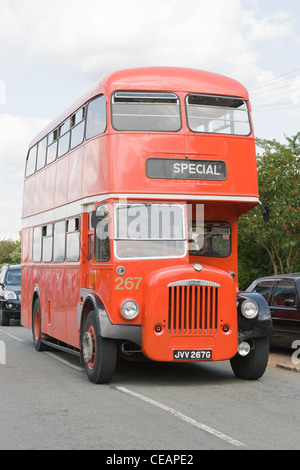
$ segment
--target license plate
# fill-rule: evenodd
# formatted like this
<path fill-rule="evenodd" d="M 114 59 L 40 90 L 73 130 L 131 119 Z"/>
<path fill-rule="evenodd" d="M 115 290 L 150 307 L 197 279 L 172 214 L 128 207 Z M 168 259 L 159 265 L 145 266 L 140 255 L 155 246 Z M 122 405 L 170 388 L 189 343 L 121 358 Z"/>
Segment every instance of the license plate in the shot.
<path fill-rule="evenodd" d="M 212 360 L 212 350 L 173 350 L 173 360 Z"/>

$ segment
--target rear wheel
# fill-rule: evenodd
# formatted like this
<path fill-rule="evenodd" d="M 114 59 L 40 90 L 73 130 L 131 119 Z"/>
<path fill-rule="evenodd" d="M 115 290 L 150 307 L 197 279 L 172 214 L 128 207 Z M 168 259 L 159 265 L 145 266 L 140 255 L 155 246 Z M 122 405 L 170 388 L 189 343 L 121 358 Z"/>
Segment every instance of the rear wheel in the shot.
<path fill-rule="evenodd" d="M 104 338 L 97 334 L 97 323 L 95 311 L 91 311 L 88 315 L 84 328 L 82 340 L 83 358 L 86 372 L 89 379 L 92 383 L 106 383 L 110 381 L 115 371 L 116 359 L 116 341 L 108 338 Z"/>
<path fill-rule="evenodd" d="M 253 341 L 253 347 L 247 356 L 241 356 L 238 354 L 230 360 L 232 369 L 235 375 L 239 378 L 247 380 L 256 380 L 260 378 L 264 373 L 266 369 L 268 361 L 269 355 L 269 338 L 261 337 L 263 338 L 255 338 Z"/>
<path fill-rule="evenodd" d="M 41 322 L 41 315 L 40 300 L 38 299 L 37 298 L 34 304 L 32 322 L 32 332 L 34 345 L 36 350 L 39 351 L 44 351 L 49 349 L 46 345 L 42 343 Z"/>

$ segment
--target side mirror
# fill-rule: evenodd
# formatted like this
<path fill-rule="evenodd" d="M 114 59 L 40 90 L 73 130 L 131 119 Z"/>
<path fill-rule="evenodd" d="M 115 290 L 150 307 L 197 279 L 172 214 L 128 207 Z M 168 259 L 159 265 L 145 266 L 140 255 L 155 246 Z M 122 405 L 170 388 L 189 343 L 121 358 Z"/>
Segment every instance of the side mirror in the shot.
<path fill-rule="evenodd" d="M 99 220 L 101 220 L 101 218 L 97 215 L 96 211 L 93 211 L 91 214 L 91 227 L 95 229 Z"/>
<path fill-rule="evenodd" d="M 293 299 L 288 299 L 284 300 L 284 305 L 288 307 L 291 307 L 295 306 L 295 300 Z"/>
<path fill-rule="evenodd" d="M 269 207 L 262 204 L 261 203 L 261 208 L 263 216 L 263 219 L 265 223 L 269 222 L 270 218 L 270 211 Z"/>

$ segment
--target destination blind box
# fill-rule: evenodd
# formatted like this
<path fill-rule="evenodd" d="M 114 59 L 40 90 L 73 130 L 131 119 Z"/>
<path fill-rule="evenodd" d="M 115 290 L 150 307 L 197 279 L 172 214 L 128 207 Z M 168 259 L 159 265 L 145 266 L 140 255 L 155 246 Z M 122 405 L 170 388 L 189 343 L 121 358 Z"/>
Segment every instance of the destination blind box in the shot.
<path fill-rule="evenodd" d="M 184 179 L 193 180 L 218 180 L 222 181 L 226 179 L 227 175 L 226 166 L 226 162 L 219 160 L 194 160 L 165 158 L 149 158 L 146 162 L 146 175 L 150 178 Z"/>

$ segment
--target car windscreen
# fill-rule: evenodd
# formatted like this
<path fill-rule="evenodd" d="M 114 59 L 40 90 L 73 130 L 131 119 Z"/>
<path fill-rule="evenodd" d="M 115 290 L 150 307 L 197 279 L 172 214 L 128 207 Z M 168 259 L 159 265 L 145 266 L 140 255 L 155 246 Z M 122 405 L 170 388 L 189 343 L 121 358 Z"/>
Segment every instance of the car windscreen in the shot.
<path fill-rule="evenodd" d="M 9 269 L 7 272 L 5 280 L 5 284 L 8 285 L 21 285 L 21 269 Z"/>

